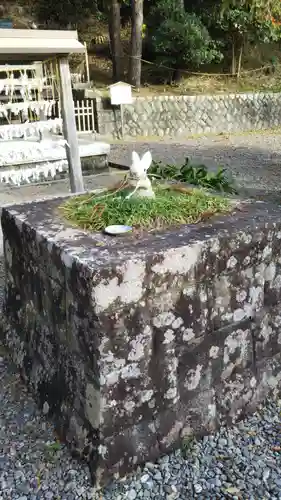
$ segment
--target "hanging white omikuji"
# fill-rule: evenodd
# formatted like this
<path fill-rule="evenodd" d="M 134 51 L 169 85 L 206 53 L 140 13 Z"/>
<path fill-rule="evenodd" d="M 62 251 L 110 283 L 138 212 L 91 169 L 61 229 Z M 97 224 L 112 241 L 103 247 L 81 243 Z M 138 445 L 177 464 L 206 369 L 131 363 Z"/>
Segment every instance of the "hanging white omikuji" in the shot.
<path fill-rule="evenodd" d="M 0 183 L 4 183 L 11 184 L 19 186 L 23 184 L 42 181 L 42 178 L 46 180 L 51 178 L 52 179 L 56 178 L 57 173 L 61 173 L 66 170 L 68 165 L 66 160 L 59 160 L 61 161 L 49 162 L 45 162 L 34 167 L 30 168 L 24 167 L 2 171 L 0 171 Z"/>
<path fill-rule="evenodd" d="M 0 139 L 6 140 L 10 140 L 19 138 L 23 138 L 40 137 L 40 133 L 48 132 L 52 133 L 57 134 L 62 132 L 62 119 L 57 118 L 43 121 L 33 122 L 28 121 L 22 124 L 12 124 L 2 125 L 0 128 Z"/>
<path fill-rule="evenodd" d="M 67 143 L 64 139 L 56 136 L 62 133 L 62 118 L 54 118 L 59 97 L 57 81 L 58 74 L 56 64 L 44 65 L 36 64 L 30 68 L 23 65 L 15 69 L 9 65 L 0 71 L 6 73 L 6 77 L 0 79 L 0 93 L 6 93 L 6 102 L 0 101 L 0 116 L 6 124 L 0 126 L 0 183 L 19 185 L 55 179 L 57 174 L 67 170 L 68 164 L 66 150 Z M 14 123 L 16 121 L 25 123 Z M 44 118 L 41 122 L 42 115 Z"/>
<path fill-rule="evenodd" d="M 52 116 L 53 108 L 57 102 L 54 100 L 50 101 L 44 100 L 39 101 L 31 101 L 17 102 L 13 102 L 2 104 L 0 104 L 0 117 L 7 117 L 10 111 L 14 115 L 19 115 L 21 112 L 27 116 L 29 110 L 33 112 L 38 116 L 40 115 L 40 112 L 44 112 L 44 116 L 50 117 Z"/>
<path fill-rule="evenodd" d="M 25 141 L 21 140 L 15 141 L 4 141 L 1 143 L 0 152 L 0 166 L 9 166 L 20 165 L 24 163 L 27 165 L 37 162 L 42 162 L 42 159 L 46 161 L 57 161 L 62 159 L 66 159 L 66 149 L 65 151 L 66 141 L 63 139 L 58 140 L 44 139 L 41 142 L 37 141 Z"/>
<path fill-rule="evenodd" d="M 18 78 L 8 78 L 0 80 L 0 92 L 4 91 L 6 96 L 14 94 L 15 89 L 22 91 L 34 89 L 41 91 L 44 87 L 44 83 L 46 82 L 46 78 L 41 79 L 39 78 L 30 78 L 25 74 Z"/>

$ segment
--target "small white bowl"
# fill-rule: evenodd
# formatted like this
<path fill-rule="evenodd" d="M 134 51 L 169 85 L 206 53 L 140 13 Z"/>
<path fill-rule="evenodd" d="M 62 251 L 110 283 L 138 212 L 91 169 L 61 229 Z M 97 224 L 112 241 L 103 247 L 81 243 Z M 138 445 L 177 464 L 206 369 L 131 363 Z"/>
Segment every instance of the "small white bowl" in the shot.
<path fill-rule="evenodd" d="M 113 236 L 122 235 L 129 233 L 132 231 L 132 227 L 131 226 L 121 225 L 113 225 L 106 227 L 104 230 L 105 233 Z"/>

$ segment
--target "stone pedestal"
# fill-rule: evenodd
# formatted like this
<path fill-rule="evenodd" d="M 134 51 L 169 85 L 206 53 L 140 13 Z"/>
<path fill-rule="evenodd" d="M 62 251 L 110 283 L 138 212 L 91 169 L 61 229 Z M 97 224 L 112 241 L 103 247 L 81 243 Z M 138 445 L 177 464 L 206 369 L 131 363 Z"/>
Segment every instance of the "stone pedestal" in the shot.
<path fill-rule="evenodd" d="M 40 405 L 54 419 L 58 431 L 72 449 L 88 460 L 93 476 L 102 485 L 115 473 L 123 475 L 142 462 L 155 459 L 191 436 L 210 432 L 222 423 L 234 423 L 270 393 L 279 391 L 281 374 L 280 354 L 281 340 L 280 332 L 281 236 L 280 209 L 257 202 L 230 216 L 218 217 L 211 222 L 144 236 L 141 241 L 132 237 L 114 238 L 73 229 L 61 219 L 58 210 L 60 199 L 2 209 L 6 275 L 6 285 L 4 311 L 5 340 L 23 376 Z"/>

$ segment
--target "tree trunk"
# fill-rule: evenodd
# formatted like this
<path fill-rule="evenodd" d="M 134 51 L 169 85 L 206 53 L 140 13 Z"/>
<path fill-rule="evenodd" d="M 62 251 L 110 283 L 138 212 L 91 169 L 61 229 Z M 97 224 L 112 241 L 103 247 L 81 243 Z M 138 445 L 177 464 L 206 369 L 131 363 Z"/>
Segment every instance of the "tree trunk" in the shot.
<path fill-rule="evenodd" d="M 240 47 L 239 52 L 237 68 L 237 79 L 239 79 L 241 75 L 242 61 L 243 49 L 243 45 L 244 45 L 242 41 Z"/>
<path fill-rule="evenodd" d="M 179 69 L 175 69 L 173 72 L 171 80 L 171 84 L 178 84 L 181 80 L 181 70 Z"/>
<path fill-rule="evenodd" d="M 185 0 L 177 0 L 179 8 L 181 8 L 184 12 L 185 10 Z"/>
<path fill-rule="evenodd" d="M 141 68 L 142 46 L 142 37 L 143 15 L 143 0 L 132 0 L 132 16 L 131 39 L 131 45 L 129 67 L 129 82 L 136 87 L 139 88 L 141 83 Z"/>
<path fill-rule="evenodd" d="M 231 74 L 234 76 L 236 73 L 236 48 L 235 41 L 233 38 L 232 43 L 232 55 L 231 70 Z"/>
<path fill-rule="evenodd" d="M 109 31 L 111 50 L 113 70 L 113 81 L 115 82 L 119 81 L 123 79 L 123 52 L 121 40 L 121 23 L 120 8 L 120 4 L 118 0 L 110 0 L 109 7 Z"/>

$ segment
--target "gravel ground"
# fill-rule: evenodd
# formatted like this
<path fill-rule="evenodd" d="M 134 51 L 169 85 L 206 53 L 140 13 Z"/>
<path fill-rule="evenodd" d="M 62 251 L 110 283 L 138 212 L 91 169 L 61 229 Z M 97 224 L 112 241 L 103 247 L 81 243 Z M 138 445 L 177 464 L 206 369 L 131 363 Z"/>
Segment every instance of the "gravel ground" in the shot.
<path fill-rule="evenodd" d="M 97 492 L 91 487 L 87 466 L 72 460 L 65 448 L 56 444 L 52 426 L 38 410 L 23 386 L 16 371 L 9 361 L 5 349 L 0 347 L 0 500 L 50 500 L 54 499 L 67 500 L 124 500 L 147 499 L 160 500 L 213 499 L 226 498 L 251 500 L 272 499 L 281 499 L 281 401 L 268 401 L 257 413 L 232 429 L 221 429 L 219 433 L 185 444 L 184 450 L 162 458 L 157 465 L 147 464 L 134 475 L 122 481 L 115 481 L 103 493 Z M 171 162 L 180 162 L 187 156 L 212 166 L 223 164 L 236 181 L 250 193 L 259 197 L 268 197 L 278 202 L 281 189 L 279 135 L 275 134 L 250 135 L 226 137 L 222 136 L 188 140 L 181 143 L 171 142 L 113 144 L 111 157 L 112 161 L 129 163 L 131 150 L 144 151 L 150 149 L 154 158 Z M 50 187 L 30 187 L 18 189 L 1 189 L 0 194 L 1 205 L 68 192 L 67 183 L 60 183 Z M 0 260 L 0 296 L 3 280 L 2 264 Z M 108 179 L 101 180 L 100 184 L 108 183 Z"/>
<path fill-rule="evenodd" d="M 257 413 L 232 429 L 221 428 L 219 433 L 206 437 L 201 440 L 186 442 L 183 450 L 162 458 L 157 464 L 148 463 L 134 475 L 122 481 L 114 481 L 103 493 L 97 492 L 91 487 L 87 467 L 71 459 L 66 448 L 55 445 L 53 428 L 38 411 L 12 366 L 8 363 L 4 351 L 0 359 L 0 382 L 1 386 L 0 403 L 0 500 L 21 500 L 55 499 L 68 500 L 128 500 L 145 499 L 158 500 L 217 499 L 222 498 L 256 500 L 269 499 L 273 500 L 281 499 L 281 449 L 280 445 L 281 433 L 281 401 L 273 402 L 268 401 Z"/>
<path fill-rule="evenodd" d="M 111 161 L 129 164 L 131 159 L 131 153 L 134 149 L 138 152 L 152 151 L 153 160 L 163 160 L 167 163 L 176 163 L 181 164 L 187 156 L 195 163 L 205 163 L 210 169 L 223 166 L 240 187 L 240 192 L 245 191 L 249 195 L 260 198 L 269 198 L 277 202 L 281 188 L 281 178 L 280 174 L 281 158 L 281 134 L 254 134 L 225 136 L 221 135 L 217 136 L 202 137 L 197 139 L 189 139 L 181 143 L 172 141 L 168 142 L 148 143 L 133 142 L 124 144 L 112 144 Z"/>

